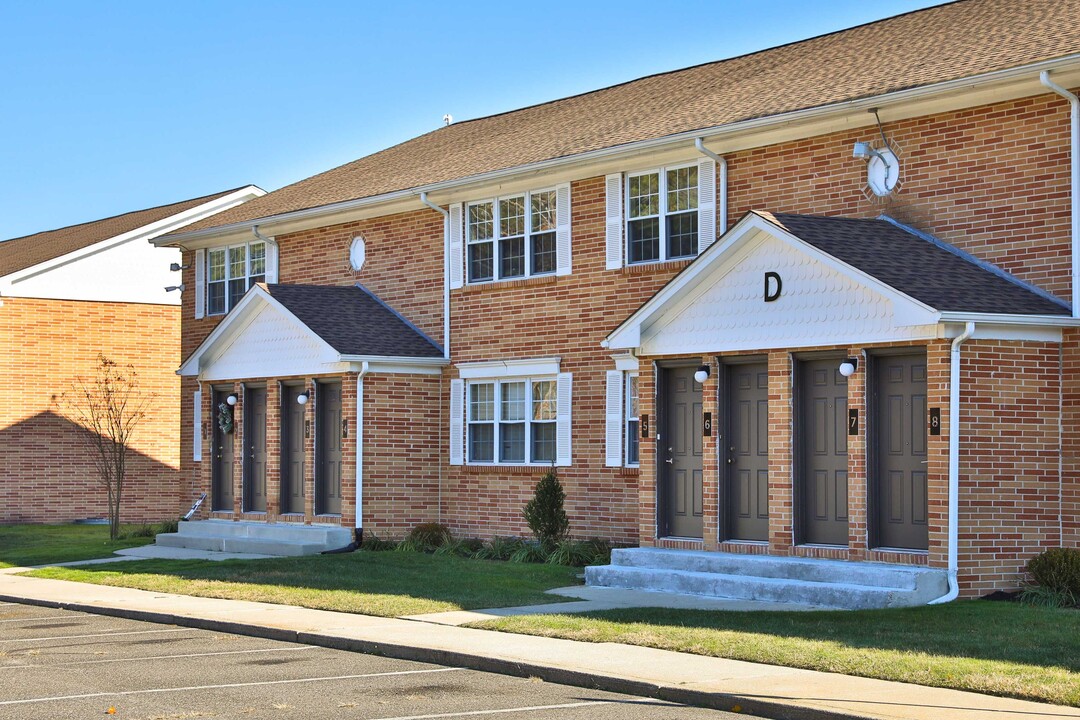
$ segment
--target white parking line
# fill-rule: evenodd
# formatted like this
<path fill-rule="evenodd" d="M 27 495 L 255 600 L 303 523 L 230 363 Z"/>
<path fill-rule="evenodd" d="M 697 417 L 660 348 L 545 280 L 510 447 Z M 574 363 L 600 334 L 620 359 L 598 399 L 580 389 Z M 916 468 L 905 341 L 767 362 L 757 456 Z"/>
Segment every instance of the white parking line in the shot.
<path fill-rule="evenodd" d="M 46 697 L 6 701 L 0 701 L 0 706 L 6 706 L 103 697 L 114 697 L 150 694 L 250 687 L 359 679 L 462 671 L 464 668 L 437 668 L 439 669 L 402 671 L 339 676 L 306 678 L 226 684 L 193 686 L 170 688 L 156 688 L 137 690 L 91 693 L 75 695 Z"/>
<path fill-rule="evenodd" d="M 390 718 L 380 718 L 377 720 L 434 720 L 444 718 L 450 718 L 504 714 L 535 711 L 579 708 L 610 704 L 617 701 L 587 701 L 583 702 L 538 706 L 527 706 L 511 708 L 488 710 L 467 711 L 451 713 L 405 716 Z M 619 700 L 619 704 L 650 702 L 655 702 L 650 697 L 631 700 Z"/>
<path fill-rule="evenodd" d="M 77 616 L 64 615 L 66 616 L 50 616 L 42 618 L 40 617 L 9 619 L 0 620 L 0 623 L 23 622 L 68 619 L 77 618 Z"/>
<path fill-rule="evenodd" d="M 190 632 L 192 628 L 175 628 L 177 629 L 115 632 L 65 636 L 46 637 L 19 639 L 0 639 L 0 644 L 24 642 L 46 642 L 58 640 L 78 639 L 100 637 L 112 637 L 128 635 L 155 634 L 186 632 Z"/>
<path fill-rule="evenodd" d="M 153 660 L 204 657 L 256 653 L 279 652 L 290 652 L 319 649 L 317 646 L 297 646 L 295 647 L 285 647 L 201 653 L 181 654 L 154 656 L 76 661 L 61 663 L 51 663 L 47 665 L 37 665 L 33 664 L 9 666 L 0 666 L 0 671 L 18 669 L 47 667 L 51 668 L 95 664 L 129 662 L 139 662 Z"/>

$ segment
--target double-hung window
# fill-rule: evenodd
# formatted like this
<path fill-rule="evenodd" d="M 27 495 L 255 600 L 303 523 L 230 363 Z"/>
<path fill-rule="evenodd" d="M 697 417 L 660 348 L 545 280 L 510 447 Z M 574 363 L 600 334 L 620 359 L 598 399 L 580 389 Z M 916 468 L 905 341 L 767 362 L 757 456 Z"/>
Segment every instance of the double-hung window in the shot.
<path fill-rule="evenodd" d="M 633 264 L 693 257 L 698 253 L 698 164 L 627 175 L 626 255 L 628 263 Z"/>
<path fill-rule="evenodd" d="M 243 244 L 210 249 L 206 253 L 206 313 L 210 315 L 226 313 L 234 307 L 253 284 L 265 281 L 266 271 L 266 247 L 264 242 L 253 242 Z"/>
<path fill-rule="evenodd" d="M 557 193 L 554 188 L 487 200 L 467 204 L 466 216 L 467 276 L 470 283 L 518 278 L 555 273 L 557 261 L 556 230 L 557 216 Z"/>
<path fill-rule="evenodd" d="M 469 382 L 467 396 L 467 456 L 470 464 L 498 463 L 503 464 L 553 464 L 556 458 L 557 386 L 555 378 L 515 378 L 513 379 Z"/>

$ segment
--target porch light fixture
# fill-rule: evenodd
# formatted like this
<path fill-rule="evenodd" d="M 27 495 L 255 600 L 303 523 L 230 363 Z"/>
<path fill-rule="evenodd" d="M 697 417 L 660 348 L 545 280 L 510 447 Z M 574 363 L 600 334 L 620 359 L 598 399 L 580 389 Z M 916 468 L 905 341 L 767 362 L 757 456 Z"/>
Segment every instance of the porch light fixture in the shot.
<path fill-rule="evenodd" d="M 710 367 L 704 363 L 698 368 L 694 374 L 695 381 L 699 384 L 704 384 L 710 376 Z"/>
<path fill-rule="evenodd" d="M 305 405 L 309 401 L 310 391 L 305 388 L 297 397 L 297 403 L 301 405 Z"/>
<path fill-rule="evenodd" d="M 230 393 L 226 399 L 226 403 L 230 406 L 236 406 L 238 399 L 237 393 Z"/>
<path fill-rule="evenodd" d="M 839 373 L 845 377 L 849 377 L 854 374 L 858 366 L 858 358 L 854 357 L 850 357 L 843 360 L 839 366 Z"/>
<path fill-rule="evenodd" d="M 182 265 L 178 263 L 172 262 L 169 268 L 171 272 L 177 272 L 188 269 L 191 265 Z"/>

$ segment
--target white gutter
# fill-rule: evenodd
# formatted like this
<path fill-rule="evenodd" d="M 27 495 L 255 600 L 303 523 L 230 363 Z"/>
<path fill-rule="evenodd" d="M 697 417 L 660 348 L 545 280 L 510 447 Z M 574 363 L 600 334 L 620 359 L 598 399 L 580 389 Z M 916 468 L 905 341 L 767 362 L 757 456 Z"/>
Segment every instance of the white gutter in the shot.
<path fill-rule="evenodd" d="M 355 474 L 356 488 L 355 511 L 355 528 L 361 530 L 363 526 L 362 518 L 363 476 L 363 417 L 364 377 L 369 373 L 369 363 L 365 360 L 357 377 L 357 412 L 355 428 L 356 440 L 356 451 Z"/>
<path fill-rule="evenodd" d="M 1002 325 L 1032 326 L 1041 327 L 1080 327 L 1080 318 L 1067 315 L 1036 315 L 954 312 L 941 312 L 937 322 L 944 323 L 971 323 L 975 322 Z"/>
<path fill-rule="evenodd" d="M 974 334 L 975 322 L 967 322 L 963 333 L 952 340 L 950 359 L 949 438 L 948 483 L 948 575 L 949 591 L 944 595 L 927 604 L 942 604 L 956 599 L 959 593 L 957 580 L 958 568 L 958 519 L 960 424 L 960 346 Z"/>
<path fill-rule="evenodd" d="M 1072 258 L 1071 262 L 1072 272 L 1072 307 L 1073 317 L 1080 317 L 1080 99 L 1074 94 L 1050 79 L 1048 69 L 1040 72 L 1040 80 L 1042 84 L 1067 100 L 1071 107 L 1071 236 Z"/>
<path fill-rule="evenodd" d="M 695 147 L 698 151 L 714 160 L 719 168 L 719 177 L 718 200 L 719 204 L 717 225 L 719 230 L 719 235 L 723 235 L 728 230 L 728 195 L 727 191 L 728 179 L 728 168 L 727 159 L 704 147 L 703 138 L 699 137 L 695 139 Z"/>
<path fill-rule="evenodd" d="M 450 241 L 449 212 L 428 199 L 427 192 L 420 192 L 419 199 L 423 204 L 441 213 L 444 219 L 444 267 L 443 271 L 444 283 L 443 295 L 444 305 L 444 356 L 448 361 L 450 358 L 450 299 L 449 276 L 451 259 L 450 254 Z"/>
<path fill-rule="evenodd" d="M 337 362 L 349 363 L 378 364 L 391 364 L 422 367 L 441 367 L 447 365 L 447 359 L 438 357 L 383 356 L 371 355 L 350 355 L 340 354 Z"/>
<path fill-rule="evenodd" d="M 1054 70 L 1074 64 L 1080 59 L 1080 53 L 1070 56 L 909 89 L 736 122 L 659 137 L 537 162 L 424 185 L 412 188 L 259 218 L 170 236 L 167 242 L 191 241 L 244 230 L 254 223 L 264 224 L 317 218 L 409 198 L 418 195 L 459 188 L 473 184 L 496 181 L 509 177 L 606 158 L 673 146 L 698 138 L 720 138 L 778 126 L 792 125 L 846 113 L 863 113 L 870 108 L 909 103 L 915 100 L 996 83 L 1002 83 L 1030 77 L 1031 73 L 1044 69 Z"/>

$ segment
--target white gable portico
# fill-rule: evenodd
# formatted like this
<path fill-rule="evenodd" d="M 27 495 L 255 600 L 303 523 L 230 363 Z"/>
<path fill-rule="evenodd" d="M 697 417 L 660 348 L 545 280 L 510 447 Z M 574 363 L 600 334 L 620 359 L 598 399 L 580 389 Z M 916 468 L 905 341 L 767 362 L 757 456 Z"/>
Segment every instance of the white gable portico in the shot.
<path fill-rule="evenodd" d="M 931 339 L 938 336 L 941 313 L 822 251 L 754 213 L 749 213 L 720 240 L 611 334 L 606 343 L 610 349 L 637 349 L 641 355 L 655 356 L 831 346 Z"/>

